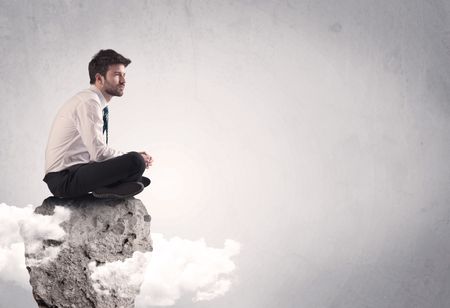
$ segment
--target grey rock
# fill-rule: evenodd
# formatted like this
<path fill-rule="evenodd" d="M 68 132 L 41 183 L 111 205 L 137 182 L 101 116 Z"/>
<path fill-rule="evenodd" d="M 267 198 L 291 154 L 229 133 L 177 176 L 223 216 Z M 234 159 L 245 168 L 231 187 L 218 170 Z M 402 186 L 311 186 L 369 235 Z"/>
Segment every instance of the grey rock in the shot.
<path fill-rule="evenodd" d="M 138 292 L 125 295 L 121 292 L 111 289 L 101 292 L 95 286 L 91 276 L 93 267 L 117 261 L 124 261 L 132 257 L 135 251 L 143 252 L 152 251 L 152 244 L 150 236 L 150 217 L 141 201 L 133 198 L 123 200 L 103 199 L 97 199 L 90 196 L 68 200 L 51 197 L 46 199 L 41 206 L 35 209 L 35 214 L 46 215 L 54 215 L 56 207 L 60 206 L 70 210 L 70 218 L 60 224 L 65 233 L 64 237 L 58 239 L 46 238 L 39 241 L 40 251 L 48 251 L 57 249 L 57 255 L 49 260 L 43 260 L 42 254 L 37 253 L 31 246 L 36 247 L 36 243 L 25 243 L 26 262 L 34 297 L 39 307 L 78 308 L 91 308 L 134 307 L 134 299 Z"/>

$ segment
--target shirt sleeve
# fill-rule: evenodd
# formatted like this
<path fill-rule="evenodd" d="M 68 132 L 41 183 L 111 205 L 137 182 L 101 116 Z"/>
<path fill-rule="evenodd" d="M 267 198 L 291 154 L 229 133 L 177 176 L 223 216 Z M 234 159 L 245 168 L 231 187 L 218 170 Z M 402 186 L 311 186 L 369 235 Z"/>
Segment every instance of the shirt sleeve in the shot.
<path fill-rule="evenodd" d="M 76 113 L 78 124 L 78 129 L 82 140 L 90 156 L 90 161 L 102 161 L 125 154 L 126 153 L 108 147 L 103 136 L 103 119 L 101 107 L 99 102 L 93 99 L 91 99 L 81 103 L 77 106 Z"/>

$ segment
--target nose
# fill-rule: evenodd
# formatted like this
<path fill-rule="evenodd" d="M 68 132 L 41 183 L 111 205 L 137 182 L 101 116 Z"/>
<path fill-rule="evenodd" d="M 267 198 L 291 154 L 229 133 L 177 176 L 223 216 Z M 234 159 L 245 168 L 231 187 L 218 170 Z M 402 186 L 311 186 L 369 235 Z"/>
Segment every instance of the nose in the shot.
<path fill-rule="evenodd" d="M 121 84 L 125 84 L 126 83 L 125 78 L 125 76 L 121 75 L 119 81 Z"/>

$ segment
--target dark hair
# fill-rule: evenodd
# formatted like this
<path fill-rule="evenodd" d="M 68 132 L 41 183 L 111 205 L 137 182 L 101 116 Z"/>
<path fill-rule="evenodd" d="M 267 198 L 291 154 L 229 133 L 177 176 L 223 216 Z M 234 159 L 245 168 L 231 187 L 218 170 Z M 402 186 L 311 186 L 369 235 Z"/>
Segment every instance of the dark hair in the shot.
<path fill-rule="evenodd" d="M 110 65 L 117 64 L 122 64 L 126 67 L 131 63 L 130 59 L 126 58 L 112 49 L 105 50 L 101 50 L 95 55 L 89 63 L 88 67 L 90 80 L 90 84 L 95 84 L 95 75 L 98 73 L 106 78 L 106 73 Z"/>

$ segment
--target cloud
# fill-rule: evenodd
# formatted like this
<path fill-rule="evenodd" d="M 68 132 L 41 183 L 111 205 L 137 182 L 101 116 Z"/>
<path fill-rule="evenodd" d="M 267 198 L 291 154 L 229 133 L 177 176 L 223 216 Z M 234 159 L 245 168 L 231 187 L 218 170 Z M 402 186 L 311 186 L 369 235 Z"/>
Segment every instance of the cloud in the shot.
<path fill-rule="evenodd" d="M 92 273 L 90 277 L 93 281 L 93 286 L 96 292 L 106 295 L 110 294 L 110 290 L 115 290 L 119 296 L 131 298 L 135 297 L 139 292 L 140 287 L 145 277 L 145 273 L 148 261 L 144 253 L 140 252 L 135 252 L 131 258 L 128 258 L 123 261 L 108 262 L 97 267 L 95 261 L 89 263 L 89 268 Z"/>
<path fill-rule="evenodd" d="M 47 247 L 44 249 L 42 244 L 43 240 L 63 240 L 66 232 L 60 227 L 60 223 L 69 219 L 70 217 L 70 210 L 62 207 L 56 206 L 53 215 L 49 216 L 41 215 L 33 213 L 19 220 L 18 223 L 20 227 L 20 234 L 24 241 L 25 245 L 25 252 L 28 256 L 26 263 L 27 266 L 38 266 L 43 263 L 47 262 L 57 257 L 58 253 L 63 248 L 59 247 Z"/>
<path fill-rule="evenodd" d="M 20 235 L 20 227 L 18 222 L 23 219 L 32 215 L 33 209 L 30 205 L 24 208 L 11 207 L 1 202 L 0 207 L 0 279 L 7 282 L 11 282 L 26 289 L 30 289 L 28 281 L 28 273 L 25 267 L 25 259 L 24 255 L 25 251 L 23 241 Z"/>
<path fill-rule="evenodd" d="M 27 262 L 34 265 L 42 262 L 46 262 L 57 256 L 59 248 L 55 247 L 51 247 L 51 249 L 42 250 L 41 240 L 46 239 L 59 239 L 63 237 L 65 233 L 63 229 L 59 226 L 61 222 L 69 218 L 70 212 L 66 209 L 57 207 L 53 216 L 34 215 L 34 207 L 30 205 L 24 208 L 20 208 L 0 203 L 0 276 L 3 281 L 9 281 L 26 289 L 30 288 L 28 281 L 29 277 L 25 265 L 25 251 L 32 256 L 36 256 L 36 258 L 29 258 Z M 25 248 L 24 242 L 24 238 L 27 244 Z"/>
<path fill-rule="evenodd" d="M 96 266 L 95 262 L 90 263 L 91 276 L 95 290 L 102 294 L 107 294 L 112 290 L 116 290 L 120 297 L 133 297 L 139 294 L 136 298 L 136 308 L 144 308 L 155 306 L 167 306 L 174 305 L 183 294 L 193 294 L 192 301 L 201 301 L 210 300 L 223 295 L 231 288 L 232 274 L 236 268 L 231 258 L 239 253 L 240 245 L 232 240 L 226 240 L 223 249 L 213 248 L 207 246 L 204 240 L 192 241 L 175 237 L 169 240 L 165 239 L 162 234 L 152 233 L 154 251 L 145 253 L 135 252 L 132 257 L 125 260 L 107 263 Z"/>
<path fill-rule="evenodd" d="M 232 240 L 226 240 L 223 249 L 208 247 L 204 240 L 192 241 L 174 237 L 167 241 L 162 234 L 152 233 L 154 252 L 146 254 L 148 261 L 148 265 L 140 294 L 136 299 L 136 307 L 141 308 L 152 306 L 163 306 L 174 305 L 184 292 L 194 294 L 193 301 L 210 300 L 218 296 L 224 295 L 230 289 L 232 278 L 231 274 L 237 269 L 231 258 L 239 253 L 240 244 Z"/>
<path fill-rule="evenodd" d="M 193 241 L 174 237 L 166 240 L 162 234 L 152 233 L 154 251 L 145 253 L 135 252 L 132 257 L 125 260 L 107 263 L 97 266 L 93 262 L 89 265 L 92 272 L 91 277 L 97 292 L 108 293 L 111 288 L 117 290 L 120 296 L 127 297 L 136 295 L 136 308 L 144 308 L 155 306 L 167 306 L 174 305 L 179 298 L 184 295 L 191 296 L 193 301 L 207 301 L 223 295 L 231 288 L 236 266 L 231 258 L 239 254 L 240 246 L 238 242 L 227 239 L 223 248 L 208 247 L 203 239 Z M 44 239 L 62 239 L 65 234 L 59 224 L 70 217 L 70 211 L 61 207 L 56 207 L 54 216 L 45 216 L 33 214 L 34 207 L 30 205 L 24 208 L 20 208 L 0 203 L 0 280 L 13 283 L 27 290 L 31 290 L 28 273 L 25 266 L 25 250 L 23 239 L 27 242 L 27 253 L 37 257 L 33 259 L 28 259 L 28 263 L 45 262 L 57 256 L 58 250 L 47 249 L 41 252 L 39 243 Z"/>

